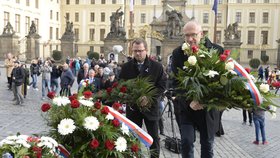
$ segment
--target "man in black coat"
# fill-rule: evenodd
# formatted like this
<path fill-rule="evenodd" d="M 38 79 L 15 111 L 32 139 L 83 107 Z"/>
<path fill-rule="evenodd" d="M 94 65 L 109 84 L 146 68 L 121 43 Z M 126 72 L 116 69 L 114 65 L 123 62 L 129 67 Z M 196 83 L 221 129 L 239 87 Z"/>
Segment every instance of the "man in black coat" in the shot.
<path fill-rule="evenodd" d="M 195 127 L 200 131 L 201 155 L 202 158 L 213 158 L 213 150 L 214 136 L 218 129 L 220 118 L 220 112 L 215 110 L 208 111 L 202 108 L 204 107 L 196 101 L 191 100 L 187 100 L 183 98 L 177 97 L 176 102 L 180 108 L 180 121 L 182 145 L 182 158 L 194 158 L 194 150 L 193 150 L 195 139 Z M 198 45 L 203 36 L 201 25 L 197 21 L 192 20 L 185 24 L 183 31 L 185 42 L 192 46 Z M 178 73 L 178 68 L 183 70 L 184 62 L 188 60 L 188 55 L 183 53 L 182 46 L 179 46 L 173 51 L 172 56 L 172 63 L 171 67 L 174 74 L 177 75 Z M 223 48 L 215 44 L 211 43 L 211 41 L 206 38 L 205 45 L 208 49 L 212 48 L 217 49 L 219 53 L 223 53 Z M 175 79 L 174 83 L 175 87 L 178 86 L 178 82 Z M 181 91 L 176 93 L 185 93 Z"/>
<path fill-rule="evenodd" d="M 132 50 L 134 58 L 123 65 L 120 74 L 120 79 L 124 79 L 127 80 L 135 78 L 139 76 L 144 77 L 149 77 L 154 84 L 158 91 L 159 96 L 164 92 L 166 83 L 166 74 L 164 73 L 163 66 L 159 63 L 155 61 L 150 60 L 147 56 L 147 42 L 143 39 L 139 38 L 132 41 Z M 160 151 L 158 131 L 158 123 L 160 116 L 160 112 L 158 104 L 155 102 L 149 110 L 144 112 L 133 106 L 128 105 L 126 109 L 126 117 L 131 120 L 139 126 L 142 127 L 142 121 L 144 120 L 148 132 L 153 139 L 153 145 L 149 148 L 155 152 L 151 157 L 154 158 L 158 158 Z"/>

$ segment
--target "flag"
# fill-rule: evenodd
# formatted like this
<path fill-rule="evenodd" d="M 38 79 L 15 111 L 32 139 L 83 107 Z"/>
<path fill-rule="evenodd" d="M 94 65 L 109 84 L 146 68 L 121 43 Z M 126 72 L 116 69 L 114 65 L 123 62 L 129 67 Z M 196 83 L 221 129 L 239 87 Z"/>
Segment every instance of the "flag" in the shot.
<path fill-rule="evenodd" d="M 254 101 L 255 105 L 260 106 L 262 103 L 263 102 L 262 97 L 258 89 L 250 76 L 247 72 L 241 65 L 231 58 L 227 61 L 235 63 L 234 64 L 234 70 L 238 75 L 247 79 L 246 87 L 248 88 Z"/>
<path fill-rule="evenodd" d="M 133 12 L 134 6 L 134 0 L 130 0 L 130 12 Z"/>
<path fill-rule="evenodd" d="M 214 3 L 212 9 L 215 13 L 216 16 L 217 14 L 218 4 L 218 0 L 214 0 Z"/>
<path fill-rule="evenodd" d="M 113 109 L 114 108 L 108 107 L 109 109 L 109 113 L 120 122 L 125 124 L 130 130 L 146 147 L 150 147 L 153 143 L 153 139 L 150 135 L 137 125 L 133 122 L 118 112 Z"/>

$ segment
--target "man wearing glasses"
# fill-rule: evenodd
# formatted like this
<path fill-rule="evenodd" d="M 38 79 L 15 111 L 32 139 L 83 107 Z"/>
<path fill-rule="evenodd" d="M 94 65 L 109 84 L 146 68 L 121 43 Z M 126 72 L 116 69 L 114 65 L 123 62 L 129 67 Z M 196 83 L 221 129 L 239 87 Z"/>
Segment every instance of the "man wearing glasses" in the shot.
<path fill-rule="evenodd" d="M 159 63 L 148 58 L 147 53 L 148 49 L 147 48 L 147 42 L 141 38 L 136 38 L 132 43 L 133 59 L 124 64 L 120 73 L 120 79 L 128 80 L 131 79 L 139 77 L 137 76 L 144 77 L 148 77 L 154 84 L 158 91 L 158 98 L 165 91 L 166 79 L 166 74 L 164 73 L 163 66 Z M 155 102 L 148 111 L 141 111 L 135 106 L 130 106 L 126 108 L 126 117 L 135 123 L 140 127 L 142 127 L 142 121 L 144 120 L 147 130 L 153 139 L 153 143 L 150 148 L 155 153 L 152 153 L 151 158 L 159 158 L 160 149 L 158 131 L 158 123 L 160 116 L 159 104 Z M 143 103 L 146 102 L 143 97 Z"/>
<path fill-rule="evenodd" d="M 175 107 L 180 109 L 179 115 L 180 119 L 180 124 L 182 144 L 182 158 L 194 158 L 194 148 L 193 150 L 195 139 L 195 127 L 200 131 L 201 155 L 202 158 L 213 158 L 213 150 L 214 136 L 218 129 L 220 118 L 219 112 L 215 110 L 206 111 L 208 110 L 203 108 L 203 106 L 196 101 L 188 100 L 181 98 L 177 97 L 175 103 Z M 198 46 L 199 42 L 203 38 L 202 27 L 197 21 L 191 20 L 185 24 L 183 30 L 184 38 L 185 42 L 191 46 Z M 183 53 L 182 46 L 179 46 L 173 51 L 172 56 L 172 63 L 171 68 L 173 73 L 176 75 L 178 74 L 178 68 L 183 69 L 184 62 L 188 60 L 188 55 Z M 205 38 L 205 45 L 208 49 L 212 48 L 217 49 L 219 53 L 223 53 L 223 48 L 217 45 L 212 43 L 208 38 Z M 178 86 L 178 82 L 174 80 L 174 87 Z M 185 92 L 179 91 L 175 92 L 181 94 Z"/>

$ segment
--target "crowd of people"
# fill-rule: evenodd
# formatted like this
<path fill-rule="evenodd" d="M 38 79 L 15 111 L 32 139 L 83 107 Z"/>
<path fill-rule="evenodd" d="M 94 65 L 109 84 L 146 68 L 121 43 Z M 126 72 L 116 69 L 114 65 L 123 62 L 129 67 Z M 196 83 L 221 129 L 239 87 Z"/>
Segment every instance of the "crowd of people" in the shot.
<path fill-rule="evenodd" d="M 29 69 L 26 64 L 22 64 L 9 52 L 5 61 L 7 72 L 8 88 L 14 92 L 15 105 L 22 105 L 30 87 L 31 90 L 42 90 L 42 99 L 45 99 L 47 92 L 53 91 L 61 95 L 71 95 L 75 80 L 79 86 L 82 80 L 88 79 L 94 86 L 93 94 L 102 89 L 107 89 L 120 79 L 127 80 L 139 77 L 149 77 L 158 91 L 157 102 L 150 107 L 148 111 L 142 111 L 137 108 L 131 108 L 137 106 L 131 106 L 126 109 L 126 117 L 141 127 L 144 121 L 147 130 L 153 139 L 153 143 L 150 149 L 153 150 L 152 158 L 158 158 L 160 154 L 159 132 L 163 135 L 163 124 L 160 120 L 163 107 L 162 102 L 163 94 L 167 87 L 177 89 L 179 82 L 175 79 L 172 80 L 172 86 L 168 81 L 168 73 L 178 74 L 178 68 L 183 69 L 184 62 L 188 60 L 188 55 L 184 53 L 179 42 L 177 48 L 173 50 L 171 61 L 165 70 L 162 64 L 148 57 L 148 50 L 147 43 L 144 39 L 138 38 L 131 43 L 133 55 L 127 62 L 121 65 L 114 61 L 107 62 L 102 54 L 99 60 L 91 59 L 69 58 L 60 66 L 50 58 L 43 60 L 39 58 L 32 60 Z M 223 132 L 221 121 L 222 112 L 218 111 L 214 109 L 210 110 L 205 109 L 200 103 L 194 100 L 187 100 L 181 97 L 177 97 L 173 100 L 176 118 L 181 134 L 181 149 L 183 158 L 194 158 L 194 152 L 195 132 L 196 128 L 200 133 L 201 157 L 206 158 L 210 158 L 214 157 L 213 148 L 214 138 L 218 131 L 221 136 Z M 183 26 L 184 41 L 191 46 L 197 46 L 204 35 L 200 24 L 196 20 L 191 20 Z M 263 135 L 263 144 L 267 144 L 264 132 L 264 111 L 255 111 L 253 118 L 256 127 L 260 128 Z M 261 66 L 259 70 L 259 79 L 264 80 L 264 73 L 266 81 L 273 80 L 279 81 L 279 71 L 272 71 L 266 75 L 267 70 L 263 71 Z M 224 51 L 222 47 L 213 43 L 207 38 L 205 38 L 205 48 L 216 48 L 220 54 Z M 42 88 L 38 87 L 38 76 L 42 77 Z M 256 140 L 253 144 L 259 144 L 258 132 L 256 128 Z M 249 116 L 249 121 L 251 126 L 253 116 Z M 147 98 L 141 98 L 144 105 Z M 175 93 L 185 93 L 182 91 L 175 91 Z M 245 123 L 247 118 L 243 118 Z M 28 80 L 31 76 L 31 81 Z"/>

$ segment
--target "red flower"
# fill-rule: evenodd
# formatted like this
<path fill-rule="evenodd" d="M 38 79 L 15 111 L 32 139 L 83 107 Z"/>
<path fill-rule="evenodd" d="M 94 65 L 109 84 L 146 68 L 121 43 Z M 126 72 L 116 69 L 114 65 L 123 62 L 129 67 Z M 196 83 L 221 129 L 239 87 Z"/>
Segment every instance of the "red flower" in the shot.
<path fill-rule="evenodd" d="M 53 99 L 55 96 L 56 94 L 53 90 L 51 93 L 50 91 L 47 95 L 48 98 Z"/>
<path fill-rule="evenodd" d="M 87 99 L 88 99 L 92 96 L 92 92 L 90 91 L 87 91 L 83 92 L 84 97 Z"/>
<path fill-rule="evenodd" d="M 112 88 L 114 88 L 118 86 L 118 82 L 114 82 L 112 86 Z"/>
<path fill-rule="evenodd" d="M 131 146 L 131 150 L 134 152 L 138 152 L 139 150 L 139 148 L 137 144 L 134 144 Z"/>
<path fill-rule="evenodd" d="M 39 138 L 37 137 L 33 137 L 29 136 L 27 139 L 28 142 L 39 142 Z"/>
<path fill-rule="evenodd" d="M 77 99 L 77 94 L 72 94 L 74 95 L 69 96 L 69 100 L 71 101 Z"/>
<path fill-rule="evenodd" d="M 120 92 L 125 93 L 126 93 L 127 89 L 127 87 L 125 86 L 123 86 L 120 88 Z"/>
<path fill-rule="evenodd" d="M 44 112 L 48 111 L 51 107 L 51 105 L 47 103 L 45 103 L 41 106 L 41 110 Z"/>
<path fill-rule="evenodd" d="M 280 82 L 278 81 L 279 82 L 274 82 L 273 81 L 272 86 L 277 88 L 280 87 Z"/>
<path fill-rule="evenodd" d="M 90 143 L 90 147 L 93 149 L 96 149 L 99 145 L 99 141 L 97 139 L 93 139 Z"/>
<path fill-rule="evenodd" d="M 71 107 L 74 108 L 78 108 L 80 105 L 79 101 L 75 99 L 76 100 L 72 100 L 71 103 Z"/>
<path fill-rule="evenodd" d="M 31 148 L 33 149 L 32 150 L 36 153 L 36 158 L 41 158 L 42 156 L 42 148 L 35 146 Z"/>
<path fill-rule="evenodd" d="M 110 150 L 113 150 L 114 146 L 114 142 L 109 140 L 106 140 L 105 142 L 105 146 L 108 150 L 112 151 Z"/>
<path fill-rule="evenodd" d="M 121 104 L 117 102 L 116 102 L 111 106 L 116 110 L 118 110 L 121 106 Z"/>
<path fill-rule="evenodd" d="M 112 124 L 116 127 L 119 127 L 120 123 L 117 119 L 113 119 L 115 120 L 112 120 Z"/>
<path fill-rule="evenodd" d="M 227 56 L 231 55 L 230 54 L 230 50 L 225 50 L 223 54 Z"/>
<path fill-rule="evenodd" d="M 113 89 L 110 87 L 106 89 L 107 93 L 110 94 L 111 93 Z"/>
<path fill-rule="evenodd" d="M 95 102 L 94 106 L 96 109 L 100 109 L 101 107 L 101 103 L 99 102 Z"/>
<path fill-rule="evenodd" d="M 119 113 L 123 114 L 126 113 L 122 110 L 118 110 Z"/>
<path fill-rule="evenodd" d="M 251 70 L 249 69 L 251 68 L 245 68 L 245 69 L 247 72 L 249 74 Z"/>
<path fill-rule="evenodd" d="M 198 46 L 194 46 L 196 45 L 192 46 L 192 49 L 193 53 L 197 53 L 199 49 Z"/>
<path fill-rule="evenodd" d="M 226 61 L 227 57 L 226 55 L 222 54 L 220 56 L 220 61 Z"/>
<path fill-rule="evenodd" d="M 104 106 L 101 111 L 102 114 L 108 114 L 109 112 L 109 108 L 105 106 Z"/>

